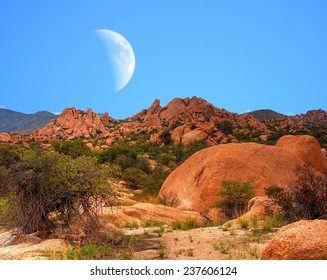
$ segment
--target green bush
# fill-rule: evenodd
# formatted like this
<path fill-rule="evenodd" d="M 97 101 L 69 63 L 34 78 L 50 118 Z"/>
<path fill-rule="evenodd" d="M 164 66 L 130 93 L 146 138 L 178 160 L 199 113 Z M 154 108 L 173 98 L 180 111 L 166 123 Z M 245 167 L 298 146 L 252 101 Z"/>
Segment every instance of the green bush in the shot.
<path fill-rule="evenodd" d="M 122 175 L 122 179 L 127 182 L 132 189 L 135 189 L 140 188 L 141 183 L 145 180 L 146 176 L 145 171 L 144 173 L 141 169 L 134 167 L 130 167 L 123 171 Z"/>
<path fill-rule="evenodd" d="M 249 221 L 247 220 L 239 219 L 238 222 L 242 229 L 243 228 L 244 229 L 248 229 L 249 225 Z"/>
<path fill-rule="evenodd" d="M 89 156 L 91 155 L 91 151 L 82 140 L 75 140 L 71 141 L 66 141 L 62 142 L 61 146 L 57 143 L 59 142 L 54 142 L 53 145 L 54 150 L 58 151 L 66 155 L 68 155 L 72 157 L 72 158 L 76 158 L 80 156 Z"/>
<path fill-rule="evenodd" d="M 136 160 L 137 156 L 137 155 L 132 149 L 128 147 L 122 146 L 116 145 L 118 146 L 113 146 L 103 151 L 97 153 L 97 155 L 99 163 L 103 163 L 107 162 L 114 163 L 117 157 L 120 156 L 124 156 L 131 159 Z"/>
<path fill-rule="evenodd" d="M 113 191 L 108 180 L 111 174 L 111 165 L 99 165 L 95 158 L 83 156 L 74 159 L 69 156 L 59 154 L 53 151 L 34 151 L 29 150 L 21 152 L 21 158 L 15 163 L 10 166 L 10 171 L 6 173 L 3 177 L 7 184 L 2 184 L 1 194 L 2 204 L 6 198 L 7 205 L 2 205 L 0 216 L 1 221 L 10 226 L 21 228 L 23 233 L 31 233 L 37 231 L 46 231 L 58 227 L 68 225 L 74 219 L 80 219 L 86 225 L 91 225 L 95 229 L 98 224 L 98 207 L 93 207 L 102 203 L 110 204 L 114 195 Z"/>
<path fill-rule="evenodd" d="M 230 121 L 226 120 L 224 120 L 218 123 L 216 123 L 216 128 L 221 131 L 225 134 L 227 134 L 225 135 L 231 134 L 233 133 L 233 129 L 234 129 L 233 125 Z"/>
<path fill-rule="evenodd" d="M 279 212 L 281 213 L 274 213 L 270 216 L 266 217 L 264 221 L 263 228 L 264 230 L 269 231 L 275 228 L 279 228 L 283 227 L 286 223 L 285 214 L 284 212 Z"/>
<path fill-rule="evenodd" d="M 172 226 L 173 230 L 177 230 L 179 229 L 184 230 L 188 230 L 193 229 L 198 227 L 198 220 L 196 218 L 188 217 L 185 221 L 181 222 L 183 221 L 177 220 L 173 221 Z"/>
<path fill-rule="evenodd" d="M 144 194 L 149 194 L 156 195 L 158 194 L 160 190 L 162 185 L 169 174 L 169 172 L 160 167 L 158 167 L 150 174 L 143 178 L 144 180 L 140 183 L 140 187 L 144 190 Z"/>
<path fill-rule="evenodd" d="M 254 196 L 255 192 L 255 187 L 251 181 L 246 182 L 240 181 L 230 181 L 226 180 L 221 182 L 222 189 L 217 195 L 222 199 L 216 203 L 212 206 L 222 209 L 221 210 L 227 218 L 232 219 L 237 217 L 241 215 L 246 209 L 248 201 Z"/>
<path fill-rule="evenodd" d="M 171 143 L 171 134 L 169 129 L 167 129 L 161 132 L 163 133 L 160 134 L 160 138 L 163 144 L 168 145 Z"/>

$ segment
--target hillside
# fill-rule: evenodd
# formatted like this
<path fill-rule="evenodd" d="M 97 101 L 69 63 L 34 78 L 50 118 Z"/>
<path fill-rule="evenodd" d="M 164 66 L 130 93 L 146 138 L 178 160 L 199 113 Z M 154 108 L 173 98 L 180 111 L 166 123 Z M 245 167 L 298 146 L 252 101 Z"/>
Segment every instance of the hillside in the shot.
<path fill-rule="evenodd" d="M 260 109 L 262 110 L 258 110 L 252 111 L 241 115 L 243 115 L 248 114 L 261 121 L 269 120 L 274 119 L 283 119 L 287 117 L 288 116 L 279 113 L 275 111 L 268 109 Z"/>
<path fill-rule="evenodd" d="M 46 111 L 42 111 L 32 114 L 26 114 L 6 109 L 0 109 L 0 132 L 23 132 L 30 133 L 35 130 L 46 125 L 54 118 L 56 118 L 56 115 Z"/>

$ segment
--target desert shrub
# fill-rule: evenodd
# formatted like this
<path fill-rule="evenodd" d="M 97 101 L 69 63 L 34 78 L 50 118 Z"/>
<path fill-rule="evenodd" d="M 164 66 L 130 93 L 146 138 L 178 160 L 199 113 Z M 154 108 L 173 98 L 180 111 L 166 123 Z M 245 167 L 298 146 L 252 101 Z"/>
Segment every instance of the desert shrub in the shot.
<path fill-rule="evenodd" d="M 268 197 L 274 201 L 274 203 L 280 206 L 285 214 L 285 218 L 288 220 L 292 221 L 297 219 L 296 217 L 296 213 L 294 203 L 294 194 L 289 190 L 276 186 L 272 186 L 265 188 L 265 192 Z"/>
<path fill-rule="evenodd" d="M 221 131 L 225 134 L 227 134 L 225 135 L 231 134 L 233 133 L 233 129 L 234 129 L 233 125 L 230 121 L 226 120 L 224 120 L 218 123 L 216 123 L 216 128 Z"/>
<path fill-rule="evenodd" d="M 18 227 L 25 233 L 29 233 L 37 231 L 47 231 L 57 227 L 69 225 L 71 221 L 79 219 L 85 224 L 96 228 L 98 224 L 98 212 L 99 208 L 103 203 L 110 204 L 112 203 L 114 195 L 113 191 L 108 180 L 111 173 L 111 165 L 98 165 L 96 159 L 91 157 L 81 156 L 75 159 L 52 151 L 41 151 L 37 152 L 29 150 L 22 153 L 20 159 L 10 167 L 10 171 L 4 177 L 7 183 L 2 185 L 1 197 L 7 199 L 6 205 L 1 208 L 0 219 L 9 226 Z"/>
<path fill-rule="evenodd" d="M 176 158 L 175 160 L 178 165 L 182 164 L 182 163 L 192 155 L 197 152 L 208 147 L 201 141 L 195 141 L 187 148 L 183 147 L 182 143 L 179 143 L 172 147 L 172 155 Z"/>
<path fill-rule="evenodd" d="M 138 200 L 151 199 L 152 196 L 157 197 L 157 196 L 164 181 L 169 174 L 169 172 L 165 170 L 161 167 L 158 167 L 149 174 L 147 174 L 143 171 L 138 168 L 133 167 L 126 169 L 123 173 L 122 179 L 128 182 L 130 187 L 134 189 L 142 189 L 143 191 L 142 193 L 135 196 Z M 152 201 L 154 202 L 158 199 L 156 199 Z"/>
<path fill-rule="evenodd" d="M 161 200 L 161 203 L 164 205 L 172 207 L 177 207 L 179 205 L 180 201 L 180 199 L 176 193 L 170 192 L 165 194 L 164 195 Z"/>
<path fill-rule="evenodd" d="M 74 158 L 76 158 L 83 155 L 88 156 L 92 155 L 90 150 L 82 140 L 74 140 L 72 141 L 66 141 L 62 142 L 61 146 L 54 143 L 59 143 L 54 141 L 53 148 L 66 155 L 68 155 Z"/>
<path fill-rule="evenodd" d="M 94 243 L 90 243 L 83 246 L 79 248 L 68 248 L 66 252 L 67 257 L 65 257 L 69 260 L 92 260 L 96 259 L 96 260 L 109 258 L 108 257 L 109 254 L 110 256 L 110 245 L 108 244 L 99 245 Z"/>
<path fill-rule="evenodd" d="M 173 230 L 177 230 L 179 229 L 184 230 L 188 230 L 196 228 L 200 225 L 198 225 L 198 221 L 197 219 L 192 217 L 188 217 L 185 221 L 175 220 L 173 221 L 172 226 Z"/>
<path fill-rule="evenodd" d="M 171 154 L 165 153 L 161 153 L 158 157 L 160 163 L 164 164 L 165 165 L 166 165 L 173 159 Z"/>
<path fill-rule="evenodd" d="M 7 168 L 12 164 L 19 159 L 19 158 L 15 150 L 16 149 L 10 148 L 0 148 L 0 166 L 6 167 Z"/>
<path fill-rule="evenodd" d="M 144 190 L 144 194 L 149 194 L 156 195 L 158 194 L 160 190 L 162 185 L 169 174 L 169 172 L 160 167 L 157 167 L 152 173 L 143 178 L 143 180 L 140 184 L 140 187 Z"/>
<path fill-rule="evenodd" d="M 238 222 L 241 227 L 241 228 L 246 229 L 248 229 L 249 225 L 249 221 L 248 220 L 240 219 L 239 218 Z"/>
<path fill-rule="evenodd" d="M 255 185 L 250 181 L 246 182 L 240 181 L 232 181 L 226 180 L 221 182 L 222 189 L 217 195 L 222 199 L 216 203 L 212 206 L 220 208 L 222 212 L 227 218 L 232 219 L 237 217 L 241 215 L 246 209 L 248 201 L 254 196 L 255 192 Z"/>
<path fill-rule="evenodd" d="M 134 167 L 136 164 L 136 159 L 134 159 L 131 157 L 127 156 L 123 154 L 119 154 L 121 155 L 117 155 L 115 159 L 112 162 L 118 165 L 124 170 L 130 167 Z"/>
<path fill-rule="evenodd" d="M 161 132 L 159 136 L 163 144 L 168 145 L 171 143 L 171 136 L 170 129 L 165 129 L 165 130 Z"/>
<path fill-rule="evenodd" d="M 132 189 L 135 189 L 140 188 L 140 184 L 145 180 L 146 176 L 145 172 L 138 168 L 134 167 L 130 167 L 130 168 L 125 169 L 122 174 L 122 179 L 127 182 Z"/>
<path fill-rule="evenodd" d="M 182 222 L 179 220 L 175 220 L 174 222 L 173 220 L 172 226 L 173 230 L 181 229 L 182 227 Z"/>
<path fill-rule="evenodd" d="M 103 163 L 107 162 L 114 163 L 114 162 L 118 156 L 122 156 L 123 155 L 128 158 L 130 158 L 134 160 L 137 158 L 137 155 L 131 148 L 123 146 L 116 145 L 118 146 L 113 146 L 99 153 L 97 153 L 97 155 L 99 163 Z"/>
<path fill-rule="evenodd" d="M 265 189 L 267 196 L 273 199 L 277 205 L 281 206 L 286 215 L 287 218 L 291 220 L 297 220 L 302 218 L 307 219 L 316 219 L 327 214 L 327 174 L 322 175 L 317 173 L 310 165 L 306 165 L 305 168 L 298 172 L 298 179 L 286 189 L 274 186 Z"/>
<path fill-rule="evenodd" d="M 301 216 L 310 219 L 316 219 L 322 216 L 327 214 L 327 173 L 322 176 L 315 171 L 310 165 L 306 165 L 304 171 L 298 173 L 299 175 L 298 180 L 293 184 L 291 186 L 292 191 L 293 191 L 296 203 L 295 204 L 299 211 Z"/>
<path fill-rule="evenodd" d="M 277 213 L 273 213 L 269 216 L 266 216 L 264 221 L 263 228 L 264 230 L 269 231 L 275 228 L 279 228 L 283 227 L 286 223 L 285 214 L 284 212 L 281 212 Z"/>

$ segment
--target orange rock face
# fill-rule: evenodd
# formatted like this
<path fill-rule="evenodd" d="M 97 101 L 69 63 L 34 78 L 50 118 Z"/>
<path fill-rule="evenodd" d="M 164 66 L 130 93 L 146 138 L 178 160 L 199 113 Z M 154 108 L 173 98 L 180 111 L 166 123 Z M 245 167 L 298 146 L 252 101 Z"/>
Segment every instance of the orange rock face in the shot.
<path fill-rule="evenodd" d="M 275 185 L 286 187 L 288 183 L 297 179 L 297 171 L 303 167 L 303 162 L 294 154 L 279 147 L 250 143 L 230 143 L 232 144 L 218 145 L 204 149 L 193 155 L 171 173 L 163 184 L 159 194 L 160 198 L 167 201 L 174 201 L 179 208 L 189 210 L 207 213 L 213 204 L 220 199 L 217 195 L 222 188 L 220 183 L 225 180 L 231 180 L 235 181 L 239 180 L 246 181 L 253 180 L 253 184 L 257 185 L 256 196 L 264 195 L 264 188 L 270 186 Z"/>
<path fill-rule="evenodd" d="M 109 209 L 102 214 L 102 216 L 108 218 L 112 222 L 122 227 L 123 227 L 126 221 L 135 221 L 140 224 L 147 221 L 159 221 L 169 223 L 179 220 L 183 222 L 190 218 L 195 218 L 199 225 L 206 225 L 207 220 L 198 213 L 191 211 L 183 211 L 179 209 L 172 207 L 156 204 L 156 205 L 148 203 L 140 203 L 130 206 L 122 206 L 113 209 Z"/>
<path fill-rule="evenodd" d="M 238 220 L 245 220 L 250 221 L 252 218 L 257 217 L 263 217 L 267 215 L 271 214 L 275 212 L 280 212 L 282 208 L 275 204 L 272 200 L 267 197 L 261 196 L 260 196 L 252 198 L 248 203 L 247 210 L 248 211 L 237 219 Z"/>
<path fill-rule="evenodd" d="M 77 110 L 73 107 L 71 108 L 67 108 L 59 115 L 57 119 L 52 120 L 49 124 L 42 129 L 38 130 L 36 134 L 40 135 L 53 136 L 58 136 L 69 139 L 83 136 L 88 137 L 99 134 L 103 133 L 108 132 L 106 125 L 110 118 L 106 113 L 104 117 L 101 117 L 90 109 L 89 108 L 86 112 L 81 110 Z"/>
<path fill-rule="evenodd" d="M 327 241 L 326 237 L 327 227 L 327 220 L 302 220 L 288 225 L 287 225 L 280 229 L 273 238 L 266 246 L 263 250 L 261 255 L 261 259 L 266 260 L 313 260 L 326 259 L 327 255 Z"/>
<path fill-rule="evenodd" d="M 145 131 L 158 134 L 168 128 L 172 129 L 171 134 L 173 143 L 182 143 L 186 146 L 192 145 L 195 141 L 202 141 L 208 145 L 220 143 L 237 143 L 236 137 L 232 136 L 232 132 L 236 132 L 248 134 L 255 133 L 266 135 L 262 140 L 266 140 L 271 130 L 289 128 L 291 132 L 300 129 L 306 129 L 306 126 L 321 127 L 325 130 L 327 123 L 327 113 L 322 110 L 309 111 L 303 115 L 298 115 L 280 120 L 274 120 L 266 122 L 262 122 L 247 114 L 241 116 L 216 107 L 202 98 L 194 97 L 190 98 L 175 98 L 165 106 L 160 106 L 160 100 L 156 99 L 150 107 L 123 121 L 115 120 L 106 113 L 103 117 L 96 114 L 89 108 L 87 112 L 80 110 L 76 110 L 74 107 L 65 109 L 57 118 L 51 121 L 48 125 L 33 134 L 37 136 L 60 137 L 65 139 L 69 139 L 82 136 L 87 137 L 94 136 L 100 133 L 103 136 L 111 135 L 112 137 Z M 150 141 L 158 142 L 158 137 L 153 136 Z"/>
<path fill-rule="evenodd" d="M 0 133 L 0 142 L 7 142 L 11 141 L 11 137 L 10 134 L 6 133 Z"/>
<path fill-rule="evenodd" d="M 321 151 L 320 143 L 313 137 L 308 135 L 301 135 L 295 136 L 291 135 L 287 135 L 280 138 L 276 144 L 277 146 L 294 154 L 304 162 L 312 166 L 317 170 L 322 173 L 327 170 L 327 160 Z"/>

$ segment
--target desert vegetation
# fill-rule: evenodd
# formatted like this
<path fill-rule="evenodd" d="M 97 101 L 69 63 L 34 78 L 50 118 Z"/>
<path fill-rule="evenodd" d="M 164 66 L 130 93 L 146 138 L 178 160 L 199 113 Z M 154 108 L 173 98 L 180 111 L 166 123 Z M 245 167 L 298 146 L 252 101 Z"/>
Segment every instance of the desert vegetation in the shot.
<path fill-rule="evenodd" d="M 1 229 L 15 229 L 18 234 L 36 236 L 43 239 L 52 238 L 61 238 L 70 245 L 62 253 L 46 252 L 47 258 L 58 259 L 92 259 L 185 258 L 194 259 L 201 258 L 201 248 L 206 242 L 207 258 L 236 259 L 258 259 L 263 245 L 272 238 L 277 229 L 288 223 L 303 219 L 315 219 L 325 217 L 327 206 L 326 175 L 322 175 L 309 165 L 299 173 L 296 180 L 286 188 L 275 186 L 266 186 L 266 195 L 282 210 L 278 212 L 268 212 L 262 217 L 247 219 L 241 217 L 247 210 L 249 200 L 255 196 L 257 186 L 254 181 L 226 180 L 217 183 L 221 189 L 217 194 L 217 202 L 210 206 L 219 210 L 221 217 L 219 221 L 214 221 L 206 216 L 207 222 L 206 226 L 195 218 L 189 217 L 183 220 L 176 219 L 172 221 L 126 219 L 122 225 L 101 214 L 102 208 L 121 207 L 141 202 L 149 202 L 173 207 L 179 198 L 173 194 L 166 200 L 159 199 L 158 194 L 168 175 L 195 153 L 207 147 L 206 141 L 195 141 L 185 148 L 184 144 L 171 142 L 171 133 L 180 124 L 169 126 L 160 134 L 161 144 L 148 141 L 158 130 L 127 133 L 117 139 L 111 146 L 104 149 L 91 149 L 86 145 L 92 141 L 94 147 L 107 140 L 99 134 L 89 139 L 82 137 L 70 140 L 58 139 L 49 143 L 31 140 L 28 147 L 21 145 L 1 145 L 0 150 L 0 225 Z M 256 142 L 268 144 L 274 144 L 283 133 L 270 134 L 267 141 L 260 140 L 258 132 L 252 131 L 250 134 L 232 131 L 235 127 L 229 122 L 221 122 L 215 127 L 232 135 L 241 142 Z M 217 235 L 207 244 L 208 234 L 211 230 Z M 322 146 L 326 142 L 323 134 L 318 137 Z M 173 244 L 184 247 L 173 251 Z M 196 123 L 189 127 L 196 130 Z"/>
<path fill-rule="evenodd" d="M 327 213 L 327 174 L 318 174 L 310 165 L 306 165 L 304 171 L 299 172 L 298 180 L 296 181 L 287 189 L 276 186 L 271 186 L 266 189 L 266 193 L 275 203 L 281 207 L 286 218 L 290 221 L 294 221 L 302 219 L 311 220 L 326 217 Z"/>
<path fill-rule="evenodd" d="M 109 178 L 116 176 L 120 171 L 119 167 L 111 164 L 105 164 L 99 165 L 95 158 L 84 156 L 74 158 L 51 151 L 17 150 L 13 156 L 7 158 L 8 162 L 2 166 L 1 187 L 1 222 L 7 226 L 20 228 L 23 233 L 31 233 L 39 231 L 45 232 L 60 226 L 68 226 L 73 220 L 78 218 L 86 225 L 96 228 L 98 223 L 97 211 L 101 205 L 113 205 L 115 196 L 113 188 L 110 185 Z"/>
<path fill-rule="evenodd" d="M 249 200 L 254 197 L 255 193 L 255 185 L 250 181 L 246 182 L 240 181 L 234 181 L 226 180 L 221 182 L 222 190 L 216 195 L 222 199 L 213 205 L 213 207 L 218 207 L 221 211 L 225 218 L 226 219 L 230 220 L 238 217 L 245 213 Z"/>

